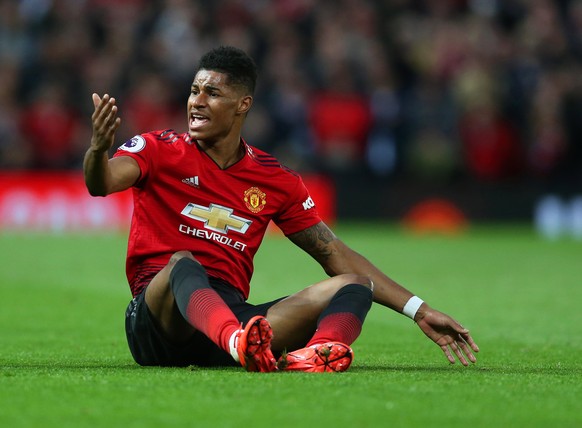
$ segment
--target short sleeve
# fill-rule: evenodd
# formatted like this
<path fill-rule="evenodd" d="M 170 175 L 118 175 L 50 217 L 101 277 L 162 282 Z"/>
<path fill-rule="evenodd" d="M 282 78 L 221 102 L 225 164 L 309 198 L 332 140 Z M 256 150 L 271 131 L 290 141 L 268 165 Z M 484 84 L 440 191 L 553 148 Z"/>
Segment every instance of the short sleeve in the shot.
<path fill-rule="evenodd" d="M 321 220 L 314 202 L 309 193 L 302 179 L 298 177 L 295 188 L 291 193 L 288 203 L 285 205 L 280 214 L 273 219 L 274 223 L 281 229 L 286 236 L 303 230 L 321 222 Z"/>
<path fill-rule="evenodd" d="M 113 157 L 128 156 L 136 160 L 140 168 L 140 178 L 138 182 L 141 182 L 149 175 L 152 163 L 151 164 L 151 159 L 155 158 L 155 153 L 156 149 L 155 144 L 155 140 L 151 138 L 149 134 L 141 134 L 133 137 L 119 147 Z"/>

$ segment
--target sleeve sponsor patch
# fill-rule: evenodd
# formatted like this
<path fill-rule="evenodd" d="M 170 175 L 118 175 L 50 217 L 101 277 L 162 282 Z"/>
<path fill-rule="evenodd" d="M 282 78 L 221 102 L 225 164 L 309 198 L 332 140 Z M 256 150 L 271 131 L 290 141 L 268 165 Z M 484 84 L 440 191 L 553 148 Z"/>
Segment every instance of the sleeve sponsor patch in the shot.
<path fill-rule="evenodd" d="M 315 204 L 312 198 L 310 197 L 308 197 L 302 204 L 304 210 L 307 210 L 312 208 L 315 207 Z"/>
<path fill-rule="evenodd" d="M 123 150 L 132 153 L 136 153 L 144 149 L 146 145 L 146 141 L 141 135 L 137 135 L 132 138 L 119 147 L 120 150 Z"/>

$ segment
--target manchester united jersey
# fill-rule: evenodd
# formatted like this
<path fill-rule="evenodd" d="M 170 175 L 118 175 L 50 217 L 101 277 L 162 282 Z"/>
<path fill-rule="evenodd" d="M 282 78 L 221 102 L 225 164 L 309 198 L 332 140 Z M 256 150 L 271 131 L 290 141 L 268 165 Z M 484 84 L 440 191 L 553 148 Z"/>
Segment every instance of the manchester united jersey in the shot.
<path fill-rule="evenodd" d="M 221 279 L 236 287 L 247 299 L 253 270 L 253 260 L 271 219 L 287 236 L 319 223 L 320 219 L 310 195 L 299 175 L 281 165 L 274 157 L 243 142 L 246 155 L 235 164 L 223 170 L 186 134 L 179 134 L 170 129 L 137 135 L 120 147 L 114 156 L 130 156 L 136 160 L 141 170 L 140 178 L 133 188 L 134 209 L 129 237 L 126 270 L 129 283 L 134 295 L 138 294 L 155 273 L 168 262 L 171 255 L 177 251 L 188 249 L 205 268 L 209 276 Z"/>

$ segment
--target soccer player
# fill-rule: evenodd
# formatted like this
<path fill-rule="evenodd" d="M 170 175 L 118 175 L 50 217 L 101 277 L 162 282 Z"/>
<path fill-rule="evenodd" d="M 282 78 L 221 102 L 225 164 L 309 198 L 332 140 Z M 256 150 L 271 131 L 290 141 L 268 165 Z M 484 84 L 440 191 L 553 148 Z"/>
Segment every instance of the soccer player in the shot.
<path fill-rule="evenodd" d="M 299 175 L 283 166 L 272 156 L 250 145 L 241 138 L 241 129 L 252 104 L 257 74 L 256 65 L 246 53 L 234 47 L 218 47 L 204 55 L 195 74 L 187 104 L 187 132 L 183 133 L 169 129 L 143 133 L 124 143 L 110 159 L 108 155 L 121 121 L 114 97 L 93 94 L 92 139 L 84 160 L 85 183 L 92 196 L 104 196 L 131 188 L 133 192 L 134 210 L 129 236 L 126 271 L 133 298 L 126 311 L 126 331 L 129 347 L 136 362 L 142 365 L 180 366 L 193 365 L 208 366 L 240 364 L 250 371 L 296 370 L 310 372 L 345 371 L 353 359 L 351 345 L 359 335 L 366 315 L 373 301 L 409 316 L 442 350 L 452 364 L 457 358 L 464 366 L 476 361 L 474 354 L 478 349 L 469 332 L 449 316 L 434 309 L 381 272 L 365 258 L 348 247 L 319 218 L 316 207 Z M 256 305 L 247 302 L 255 255 L 270 221 L 274 222 L 292 242 L 312 256 L 331 277 L 286 297 Z"/>

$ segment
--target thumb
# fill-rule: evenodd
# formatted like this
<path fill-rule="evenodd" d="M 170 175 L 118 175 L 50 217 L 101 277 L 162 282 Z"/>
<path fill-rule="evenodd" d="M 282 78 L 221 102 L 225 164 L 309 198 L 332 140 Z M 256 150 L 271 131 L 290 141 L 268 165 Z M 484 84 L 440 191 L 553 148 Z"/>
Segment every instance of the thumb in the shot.
<path fill-rule="evenodd" d="M 95 93 L 93 93 L 92 96 L 93 103 L 95 108 L 97 108 L 101 101 L 101 99 L 99 95 Z"/>

